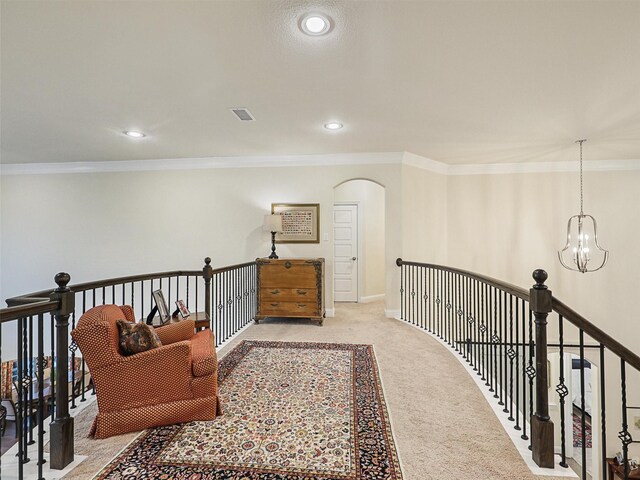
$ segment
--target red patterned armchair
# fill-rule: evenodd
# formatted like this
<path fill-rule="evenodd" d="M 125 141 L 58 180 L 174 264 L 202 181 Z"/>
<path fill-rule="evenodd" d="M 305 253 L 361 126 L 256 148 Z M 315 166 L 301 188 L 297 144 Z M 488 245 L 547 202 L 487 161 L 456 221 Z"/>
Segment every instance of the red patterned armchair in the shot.
<path fill-rule="evenodd" d="M 217 359 L 212 331 L 207 329 L 194 333 L 194 321 L 188 319 L 156 329 L 163 346 L 128 356 L 122 354 L 119 344 L 119 331 L 117 323 L 119 319 L 135 322 L 135 317 L 131 306 L 102 305 L 88 310 L 80 319 L 71 334 L 83 355 L 95 385 L 98 407 L 98 413 L 89 434 L 101 438 L 156 426 L 200 420 L 211 420 L 221 413 L 217 380 Z"/>

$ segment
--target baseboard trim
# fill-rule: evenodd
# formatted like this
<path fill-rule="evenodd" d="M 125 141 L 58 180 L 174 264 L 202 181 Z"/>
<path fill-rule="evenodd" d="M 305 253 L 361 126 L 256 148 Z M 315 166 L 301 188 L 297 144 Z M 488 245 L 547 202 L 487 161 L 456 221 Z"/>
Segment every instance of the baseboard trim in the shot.
<path fill-rule="evenodd" d="M 335 309 L 333 308 L 329 308 L 331 309 L 325 309 L 325 317 L 329 318 L 330 317 L 335 317 Z"/>
<path fill-rule="evenodd" d="M 384 300 L 385 298 L 385 294 L 378 294 L 376 295 L 364 296 L 359 299 L 359 303 L 369 303 L 377 301 Z"/>
<path fill-rule="evenodd" d="M 388 318 L 400 319 L 400 317 L 401 311 L 398 309 L 385 309 L 385 316 Z"/>

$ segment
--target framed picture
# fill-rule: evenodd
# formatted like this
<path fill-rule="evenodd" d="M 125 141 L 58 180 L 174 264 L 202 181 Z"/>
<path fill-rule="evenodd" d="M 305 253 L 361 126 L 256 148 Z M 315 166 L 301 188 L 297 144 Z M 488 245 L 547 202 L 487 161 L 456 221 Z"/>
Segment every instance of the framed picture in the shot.
<path fill-rule="evenodd" d="M 177 300 L 175 303 L 179 313 L 182 318 L 187 318 L 190 314 L 190 313 L 183 300 Z"/>
<path fill-rule="evenodd" d="M 159 289 L 152 292 L 152 295 L 158 309 L 158 312 L 160 319 L 162 325 L 170 320 L 170 315 L 167 304 L 163 295 L 162 290 Z"/>
<path fill-rule="evenodd" d="M 319 204 L 300 204 L 279 203 L 271 205 L 271 210 L 272 214 L 282 215 L 283 232 L 275 234 L 275 243 L 319 243 Z"/>

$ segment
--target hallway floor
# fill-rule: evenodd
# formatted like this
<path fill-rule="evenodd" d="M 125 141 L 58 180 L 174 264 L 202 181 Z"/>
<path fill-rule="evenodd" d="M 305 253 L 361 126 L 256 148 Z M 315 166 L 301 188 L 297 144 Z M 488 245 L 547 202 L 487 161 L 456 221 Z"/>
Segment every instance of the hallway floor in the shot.
<path fill-rule="evenodd" d="M 396 443 L 405 480 L 417 480 L 469 478 L 478 480 L 507 479 L 527 480 L 565 477 L 546 477 L 533 475 L 525 464 L 481 393 L 455 356 L 434 339 L 399 321 L 385 318 L 382 303 L 364 304 L 336 304 L 336 317 L 326 319 L 322 328 L 312 321 L 279 319 L 268 320 L 249 327 L 219 352 L 221 357 L 243 339 L 265 340 L 355 343 L 373 344 L 379 368 Z M 137 435 L 131 434 L 100 441 L 85 438 L 91 421 L 91 408 L 87 408 L 87 413 L 76 418 L 77 429 L 76 452 L 90 457 L 64 478 L 77 480 L 89 478 Z"/>

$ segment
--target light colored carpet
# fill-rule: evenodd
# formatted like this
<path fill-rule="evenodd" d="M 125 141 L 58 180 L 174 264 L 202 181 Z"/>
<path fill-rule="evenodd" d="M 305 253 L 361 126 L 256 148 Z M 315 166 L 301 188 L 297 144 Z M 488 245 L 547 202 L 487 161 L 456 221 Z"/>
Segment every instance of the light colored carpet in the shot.
<path fill-rule="evenodd" d="M 505 479 L 532 480 L 560 477 L 542 477 L 531 474 L 478 389 L 456 358 L 444 347 L 429 336 L 408 325 L 384 317 L 382 303 L 365 304 L 337 304 L 336 317 L 326 319 L 322 328 L 310 321 L 290 320 L 267 320 L 249 328 L 220 352 L 221 357 L 242 339 L 374 344 L 387 405 L 405 480 L 457 479 L 462 478 L 482 480 Z M 88 431 L 96 405 L 81 413 L 75 422 L 81 438 L 76 438 L 76 452 L 90 457 L 64 478 L 78 480 L 89 479 L 106 464 L 137 435 L 131 434 L 100 440 L 87 439 L 81 433 Z"/>

